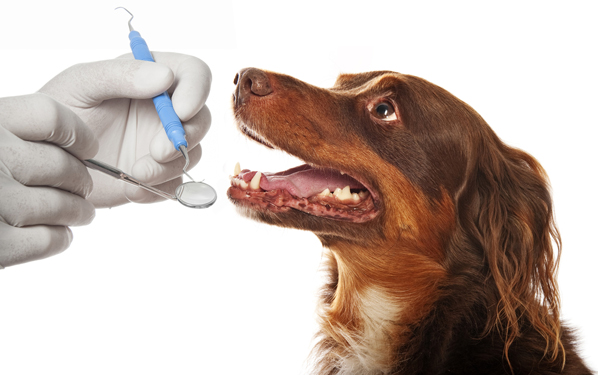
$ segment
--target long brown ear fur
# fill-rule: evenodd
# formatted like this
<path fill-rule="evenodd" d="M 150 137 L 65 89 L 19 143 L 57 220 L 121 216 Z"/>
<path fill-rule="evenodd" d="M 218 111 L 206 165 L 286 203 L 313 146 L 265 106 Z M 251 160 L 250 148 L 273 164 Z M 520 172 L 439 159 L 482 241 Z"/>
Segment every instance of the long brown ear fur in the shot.
<path fill-rule="evenodd" d="M 507 146 L 489 129 L 482 128 L 483 135 L 470 156 L 471 163 L 468 168 L 467 181 L 458 201 L 460 223 L 477 251 L 482 250 L 485 259 L 487 283 L 492 285 L 495 292 L 484 333 L 498 332 L 504 340 L 504 355 L 510 367 L 509 349 L 521 332 L 524 325 L 536 330 L 546 340 L 545 357 L 554 363 L 560 359 L 564 367 L 564 350 L 561 340 L 561 327 L 559 318 L 560 304 L 556 276 L 560 254 L 561 240 L 553 219 L 552 202 L 546 173 L 539 163 L 531 156 L 521 151 Z M 556 257 L 553 253 L 553 240 L 556 246 Z"/>

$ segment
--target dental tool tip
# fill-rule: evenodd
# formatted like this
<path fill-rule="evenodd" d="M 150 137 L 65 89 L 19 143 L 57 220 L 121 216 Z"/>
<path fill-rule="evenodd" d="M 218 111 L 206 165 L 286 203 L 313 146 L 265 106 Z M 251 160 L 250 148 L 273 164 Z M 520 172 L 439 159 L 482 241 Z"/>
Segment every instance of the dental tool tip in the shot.
<path fill-rule="evenodd" d="M 193 181 L 196 181 L 188 174 L 187 170 L 187 166 L 188 168 L 190 162 L 187 149 L 185 146 L 181 145 L 180 147 L 179 145 L 179 149 L 183 155 L 183 156 L 185 160 L 185 164 L 183 168 L 183 173 L 189 178 Z"/>
<path fill-rule="evenodd" d="M 183 168 L 184 171 L 186 171 L 190 161 L 189 160 L 188 152 L 186 147 L 184 145 L 180 145 L 179 148 L 179 149 L 183 155 L 183 156 L 185 160 L 185 165 Z"/>
<path fill-rule="evenodd" d="M 118 7 L 114 9 L 116 10 L 118 9 L 122 9 L 126 11 L 131 17 L 128 22 L 129 31 L 134 31 L 133 27 L 132 26 L 131 21 L 132 21 L 134 17 L 132 13 L 127 10 L 126 8 L 122 7 Z"/>

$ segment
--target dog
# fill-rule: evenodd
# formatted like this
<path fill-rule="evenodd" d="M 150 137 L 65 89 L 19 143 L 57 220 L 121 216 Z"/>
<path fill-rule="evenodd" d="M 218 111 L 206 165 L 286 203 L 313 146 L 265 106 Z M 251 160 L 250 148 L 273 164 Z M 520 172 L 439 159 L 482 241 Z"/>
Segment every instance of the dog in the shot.
<path fill-rule="evenodd" d="M 239 131 L 268 148 L 279 149 L 303 160 L 306 164 L 283 172 L 271 173 L 236 169 L 227 195 L 243 215 L 268 224 L 312 231 L 322 242 L 329 281 L 321 293 L 320 330 L 313 352 L 314 374 L 591 374 L 576 351 L 574 334 L 559 321 L 560 305 L 556 276 L 561 240 L 553 219 L 552 200 L 545 171 L 533 157 L 503 143 L 474 109 L 442 88 L 418 77 L 387 71 L 340 75 L 332 88 L 322 89 L 286 75 L 249 67 L 237 73 L 232 101 Z"/>

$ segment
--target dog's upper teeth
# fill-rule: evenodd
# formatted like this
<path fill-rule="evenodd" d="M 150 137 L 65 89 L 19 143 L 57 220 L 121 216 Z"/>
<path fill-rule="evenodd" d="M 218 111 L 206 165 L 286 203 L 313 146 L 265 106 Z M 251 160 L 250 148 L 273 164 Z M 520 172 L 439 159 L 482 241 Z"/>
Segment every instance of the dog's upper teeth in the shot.
<path fill-rule="evenodd" d="M 240 163 L 238 162 L 235 164 L 233 176 L 235 177 L 238 176 L 241 171 Z"/>
<path fill-rule="evenodd" d="M 261 176 L 262 176 L 261 172 L 258 171 L 254 176 L 251 181 L 249 185 L 250 189 L 254 190 L 258 190 L 260 185 Z"/>

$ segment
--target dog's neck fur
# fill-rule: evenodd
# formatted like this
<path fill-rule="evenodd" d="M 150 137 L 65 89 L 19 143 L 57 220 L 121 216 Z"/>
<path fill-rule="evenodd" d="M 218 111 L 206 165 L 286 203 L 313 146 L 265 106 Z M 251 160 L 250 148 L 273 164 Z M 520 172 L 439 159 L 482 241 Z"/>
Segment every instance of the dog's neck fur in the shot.
<path fill-rule="evenodd" d="M 408 286 L 403 288 L 399 274 L 394 273 L 381 280 L 377 275 L 388 275 L 388 272 L 371 272 L 385 263 L 368 264 L 367 256 L 359 260 L 359 253 L 349 247 L 328 246 L 329 250 L 325 252 L 327 269 L 330 280 L 323 290 L 321 303 L 319 344 L 314 349 L 314 356 L 317 360 L 317 374 L 382 374 L 389 373 L 396 368 L 400 346 L 404 344 L 408 331 L 408 325 L 422 313 L 428 309 L 428 299 L 419 297 L 435 294 L 429 290 L 419 290 L 406 296 L 400 291 L 409 290 Z M 398 272 L 408 272 L 416 278 L 423 275 L 414 274 L 414 269 L 407 270 L 395 267 Z M 351 257 L 349 262 L 344 261 L 344 257 Z"/>
<path fill-rule="evenodd" d="M 329 282 L 323 289 L 321 304 L 319 344 L 313 349 L 318 361 L 316 374 L 386 374 L 395 370 L 400 360 L 400 349 L 408 339 L 411 324 L 422 319 L 430 309 L 437 295 L 437 282 L 445 277 L 445 272 L 439 264 L 426 255 L 404 234 L 402 242 L 391 241 L 374 248 L 365 248 L 356 244 L 320 238 L 326 249 L 325 254 Z"/>
<path fill-rule="evenodd" d="M 351 356 L 345 358 L 342 373 L 355 374 L 384 373 L 389 370 L 394 361 L 394 353 L 396 349 L 397 326 L 400 319 L 400 305 L 393 303 L 383 291 L 375 289 L 370 289 L 360 293 L 360 309 L 361 331 L 355 336 L 359 341 L 352 344 L 354 351 Z"/>
<path fill-rule="evenodd" d="M 318 374 L 383 374 L 389 372 L 394 367 L 401 334 L 401 303 L 383 288 L 368 280 L 364 283 L 367 287 L 358 284 L 360 279 L 368 276 L 359 274 L 359 270 L 352 269 L 335 250 L 329 250 L 325 253 L 330 282 L 323 290 L 320 319 L 321 330 L 319 346 L 315 348 L 318 356 Z"/>

